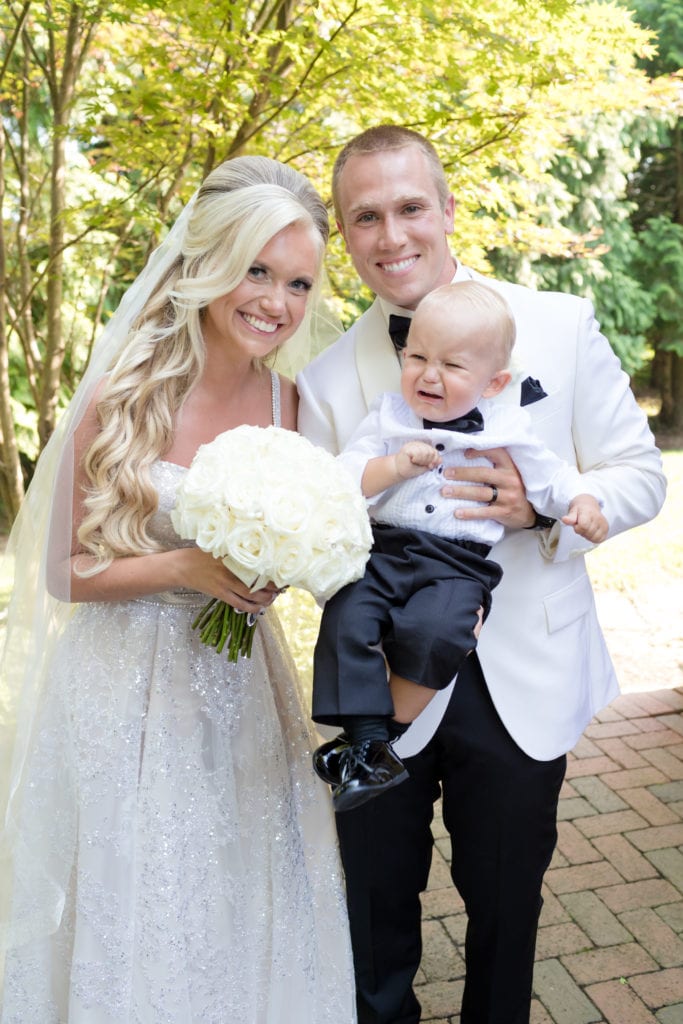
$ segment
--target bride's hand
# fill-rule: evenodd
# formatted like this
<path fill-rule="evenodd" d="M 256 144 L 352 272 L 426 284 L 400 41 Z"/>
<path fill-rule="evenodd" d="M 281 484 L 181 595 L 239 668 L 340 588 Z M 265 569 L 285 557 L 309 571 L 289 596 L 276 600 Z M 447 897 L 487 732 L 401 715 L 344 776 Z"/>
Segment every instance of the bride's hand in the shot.
<path fill-rule="evenodd" d="M 225 602 L 239 611 L 256 613 L 270 606 L 280 592 L 272 582 L 263 588 L 253 592 L 216 558 L 196 547 L 179 548 L 179 585 L 190 589 L 194 589 Z"/>

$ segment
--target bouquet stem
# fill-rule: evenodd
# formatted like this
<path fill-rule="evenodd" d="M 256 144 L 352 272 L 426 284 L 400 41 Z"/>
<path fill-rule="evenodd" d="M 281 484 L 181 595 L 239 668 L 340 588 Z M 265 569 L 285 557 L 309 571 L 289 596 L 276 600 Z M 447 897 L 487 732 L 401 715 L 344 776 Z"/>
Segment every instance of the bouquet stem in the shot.
<path fill-rule="evenodd" d="M 211 599 L 201 610 L 191 625 L 193 629 L 199 629 L 201 641 L 209 646 L 215 647 L 218 653 L 222 653 L 227 643 L 227 657 L 230 662 L 237 662 L 239 657 L 250 657 L 252 649 L 256 621 L 253 616 L 238 611 L 224 602 L 217 599 Z"/>

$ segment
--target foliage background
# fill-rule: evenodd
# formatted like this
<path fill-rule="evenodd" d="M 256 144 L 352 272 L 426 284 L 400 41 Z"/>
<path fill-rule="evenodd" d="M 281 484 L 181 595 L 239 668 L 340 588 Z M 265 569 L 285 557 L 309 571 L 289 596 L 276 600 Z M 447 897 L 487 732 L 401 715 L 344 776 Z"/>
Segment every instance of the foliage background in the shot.
<path fill-rule="evenodd" d="M 346 140 L 367 125 L 389 120 L 416 128 L 435 140 L 458 201 L 454 250 L 465 263 L 531 284 L 576 291 L 594 298 L 604 325 L 626 369 L 657 392 L 660 426 L 682 427 L 683 194 L 680 134 L 683 13 L 677 0 L 637 0 L 632 4 L 586 0 L 429 0 L 407 5 L 393 0 L 172 0 L 7 1 L 0 10 L 0 500 L 8 521 L 14 517 L 35 462 L 88 362 L 94 339 L 145 259 L 207 171 L 230 155 L 260 152 L 294 164 L 309 175 L 326 197 L 333 155 Z M 346 323 L 368 302 L 335 234 L 327 261 L 338 313 Z"/>

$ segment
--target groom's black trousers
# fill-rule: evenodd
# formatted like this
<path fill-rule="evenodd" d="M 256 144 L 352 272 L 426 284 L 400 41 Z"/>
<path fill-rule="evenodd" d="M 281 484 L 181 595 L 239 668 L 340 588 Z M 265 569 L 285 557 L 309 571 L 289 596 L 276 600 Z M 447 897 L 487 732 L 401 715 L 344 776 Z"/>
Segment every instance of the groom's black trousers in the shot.
<path fill-rule="evenodd" d="M 555 846 L 557 801 L 566 766 L 565 756 L 546 762 L 535 761 L 519 749 L 503 727 L 490 698 L 475 654 L 462 665 L 444 720 L 425 749 L 405 762 L 411 778 L 358 808 L 336 815 L 345 873 L 356 973 L 359 1024 L 419 1024 L 421 1008 L 411 986 L 421 958 L 421 893 L 427 887 L 433 841 L 430 829 L 434 802 L 442 793 L 444 822 L 452 840 L 452 878 L 465 903 L 468 919 L 466 939 L 466 978 L 460 1024 L 527 1024 L 529 1019 L 535 940 L 541 904 L 541 882 Z"/>

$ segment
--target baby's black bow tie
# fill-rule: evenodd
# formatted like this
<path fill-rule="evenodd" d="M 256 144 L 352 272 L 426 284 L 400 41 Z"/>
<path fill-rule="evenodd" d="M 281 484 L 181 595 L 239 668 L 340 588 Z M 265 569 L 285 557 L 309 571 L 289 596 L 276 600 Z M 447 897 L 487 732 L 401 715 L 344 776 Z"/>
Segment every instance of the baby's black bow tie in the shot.
<path fill-rule="evenodd" d="M 468 414 L 449 421 L 440 422 L 423 419 L 423 425 L 425 429 L 443 429 L 466 433 L 474 433 L 482 431 L 484 427 L 483 417 L 479 409 L 475 407 Z"/>

